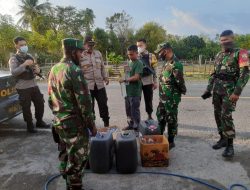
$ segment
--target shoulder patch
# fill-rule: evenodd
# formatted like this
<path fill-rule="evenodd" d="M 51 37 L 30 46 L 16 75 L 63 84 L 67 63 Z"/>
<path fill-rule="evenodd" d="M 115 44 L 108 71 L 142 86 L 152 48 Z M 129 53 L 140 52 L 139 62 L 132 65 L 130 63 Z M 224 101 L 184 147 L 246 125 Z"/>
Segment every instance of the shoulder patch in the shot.
<path fill-rule="evenodd" d="M 246 50 L 240 50 L 239 53 L 239 57 L 238 61 L 239 67 L 242 67 L 249 66 L 249 62 L 248 51 Z"/>

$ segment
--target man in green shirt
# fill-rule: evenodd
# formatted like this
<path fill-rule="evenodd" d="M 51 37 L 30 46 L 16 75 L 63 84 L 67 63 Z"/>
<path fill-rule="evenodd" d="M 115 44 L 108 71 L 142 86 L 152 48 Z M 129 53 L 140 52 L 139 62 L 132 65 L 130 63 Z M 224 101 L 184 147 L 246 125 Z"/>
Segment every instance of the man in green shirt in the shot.
<path fill-rule="evenodd" d="M 127 53 L 130 60 L 128 70 L 128 76 L 125 80 L 123 79 L 120 80 L 120 83 L 125 82 L 126 84 L 126 91 L 127 95 L 125 99 L 126 114 L 128 119 L 128 127 L 124 128 L 124 130 L 129 130 L 133 129 L 137 131 L 140 121 L 140 106 L 142 89 L 141 76 L 143 69 L 143 64 L 142 62 L 138 60 L 138 50 L 136 45 L 132 45 L 128 48 Z"/>

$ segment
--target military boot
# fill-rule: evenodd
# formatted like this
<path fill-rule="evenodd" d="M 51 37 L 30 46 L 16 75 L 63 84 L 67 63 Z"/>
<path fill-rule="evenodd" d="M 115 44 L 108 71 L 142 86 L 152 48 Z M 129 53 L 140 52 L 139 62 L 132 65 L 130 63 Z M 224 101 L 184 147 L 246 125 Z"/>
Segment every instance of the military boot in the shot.
<path fill-rule="evenodd" d="M 228 139 L 228 144 L 222 155 L 223 157 L 227 158 L 231 158 L 235 155 L 234 154 L 233 139 Z"/>
<path fill-rule="evenodd" d="M 173 136 L 169 136 L 168 138 L 169 144 L 169 150 L 170 150 L 175 147 L 174 138 Z"/>
<path fill-rule="evenodd" d="M 220 135 L 220 139 L 216 144 L 211 147 L 216 150 L 223 148 L 221 147 L 226 147 L 228 143 L 227 144 L 227 139 L 221 134 L 223 133 L 219 133 Z"/>
<path fill-rule="evenodd" d="M 36 122 L 36 127 L 39 128 L 43 128 L 47 129 L 50 128 L 50 124 L 46 124 L 43 120 L 40 120 Z"/>
<path fill-rule="evenodd" d="M 27 132 L 31 133 L 35 133 L 38 131 L 35 129 L 35 125 L 34 127 L 33 122 L 27 122 Z"/>
<path fill-rule="evenodd" d="M 166 122 L 162 121 L 164 122 L 160 121 L 162 122 L 159 122 L 160 129 L 161 131 L 161 135 L 163 135 L 165 131 L 166 126 Z"/>

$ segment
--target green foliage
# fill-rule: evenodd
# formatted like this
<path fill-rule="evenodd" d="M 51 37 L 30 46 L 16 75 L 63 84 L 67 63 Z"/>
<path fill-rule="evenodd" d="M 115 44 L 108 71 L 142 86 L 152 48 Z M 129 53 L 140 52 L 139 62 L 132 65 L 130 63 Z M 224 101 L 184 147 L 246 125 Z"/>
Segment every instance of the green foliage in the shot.
<path fill-rule="evenodd" d="M 137 40 L 141 38 L 145 38 L 147 42 L 147 49 L 151 52 L 153 52 L 156 48 L 158 44 L 163 42 L 166 41 L 166 36 L 167 38 L 166 31 L 162 26 L 157 23 L 153 22 L 149 22 L 145 24 L 144 24 L 142 28 L 141 28 L 137 31 L 136 36 Z"/>
<path fill-rule="evenodd" d="M 168 40 L 171 44 L 177 57 L 181 59 L 185 59 L 192 60 L 198 59 L 199 55 L 202 55 L 204 59 L 208 59 L 212 58 L 213 59 L 220 49 L 219 44 L 211 40 L 207 39 L 206 38 L 206 43 L 202 37 L 192 35 L 185 38 L 176 37 L 172 36 L 168 36 Z"/>
<path fill-rule="evenodd" d="M 111 30 L 108 34 L 109 40 L 108 38 L 109 43 L 108 52 L 115 52 L 116 54 L 120 54 L 121 50 L 121 48 L 119 40 L 115 33 L 112 31 Z"/>
<path fill-rule="evenodd" d="M 219 34 L 212 40 L 207 36 L 203 34 L 198 36 L 194 35 L 184 37 L 168 34 L 164 28 L 159 23 L 153 22 L 145 23 L 142 27 L 137 30 L 133 29 L 132 24 L 133 18 L 124 11 L 116 13 L 106 18 L 106 27 L 107 31 L 101 28 L 94 28 L 94 23 L 95 15 L 92 9 L 87 8 L 82 10 L 72 6 L 52 6 L 47 0 L 44 4 L 38 0 L 21 0 L 19 15 L 22 17 L 18 22 L 22 27 L 14 23 L 12 17 L 8 15 L 0 15 L 0 62 L 7 65 L 10 54 L 15 52 L 13 38 L 17 36 L 23 36 L 28 42 L 30 54 L 36 55 L 39 63 L 52 62 L 58 62 L 62 55 L 61 41 L 66 37 L 77 38 L 83 40 L 83 36 L 92 35 L 96 42 L 96 48 L 101 51 L 103 55 L 108 54 L 108 60 L 115 65 L 119 65 L 122 60 L 126 59 L 126 50 L 129 45 L 135 44 L 139 38 L 145 38 L 147 41 L 147 48 L 151 53 L 155 50 L 158 44 L 166 41 L 170 42 L 176 55 L 181 59 L 198 59 L 198 55 L 202 55 L 204 59 L 213 59 L 220 49 L 219 40 Z M 237 47 L 250 49 L 250 34 L 235 36 Z"/>
<path fill-rule="evenodd" d="M 235 40 L 236 40 L 236 44 L 242 48 L 247 49 L 249 50 L 250 48 L 250 34 L 245 34 L 247 35 L 236 35 Z"/>
<path fill-rule="evenodd" d="M 50 3 L 48 2 L 43 3 L 39 4 L 39 0 L 21 0 L 21 5 L 19 5 L 20 11 L 17 13 L 22 16 L 18 22 L 22 24 L 23 27 L 27 28 L 31 26 L 32 25 L 32 21 L 38 16 L 42 15 L 44 13 L 49 9 L 50 9 Z"/>
<path fill-rule="evenodd" d="M 124 11 L 120 12 L 122 13 L 116 13 L 110 17 L 107 17 L 106 20 L 106 27 L 117 36 L 120 46 L 120 54 L 124 56 L 125 58 L 126 52 L 126 48 L 128 45 L 129 39 L 130 41 L 129 37 L 131 34 L 133 30 L 132 29 L 132 17 L 129 15 Z"/>
<path fill-rule="evenodd" d="M 96 48 L 104 55 L 105 55 L 107 50 L 108 50 L 109 44 L 109 37 L 107 33 L 106 33 L 104 29 L 98 28 L 97 28 L 94 30 L 93 37 L 96 42 Z"/>
<path fill-rule="evenodd" d="M 82 10 L 78 10 L 74 7 L 70 6 L 64 7 L 59 6 L 55 7 L 51 7 L 51 11 L 47 12 L 44 16 L 49 17 L 48 24 L 49 25 L 51 29 L 53 29 L 55 33 L 62 31 L 68 35 L 69 36 L 79 38 L 84 34 L 90 32 L 94 24 L 94 20 L 95 16 L 92 10 L 87 8 L 88 9 Z"/>
<path fill-rule="evenodd" d="M 0 13 L 0 63 L 4 63 L 7 64 L 9 57 L 9 53 L 14 51 L 13 42 L 13 36 L 17 35 L 18 34 L 18 30 L 15 27 L 12 20 L 11 16 L 7 15 L 1 15 Z"/>
<path fill-rule="evenodd" d="M 117 66 L 123 61 L 123 57 L 121 55 L 117 55 L 113 52 L 112 52 L 108 54 L 108 61 Z"/>

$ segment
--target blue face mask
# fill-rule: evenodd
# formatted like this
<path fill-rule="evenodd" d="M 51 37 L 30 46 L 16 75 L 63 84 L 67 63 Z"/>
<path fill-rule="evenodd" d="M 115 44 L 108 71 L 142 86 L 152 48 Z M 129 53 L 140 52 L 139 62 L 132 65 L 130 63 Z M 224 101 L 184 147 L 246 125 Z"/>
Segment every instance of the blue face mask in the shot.
<path fill-rule="evenodd" d="M 21 46 L 20 48 L 20 52 L 24 53 L 25 55 L 28 51 L 28 46 Z"/>

